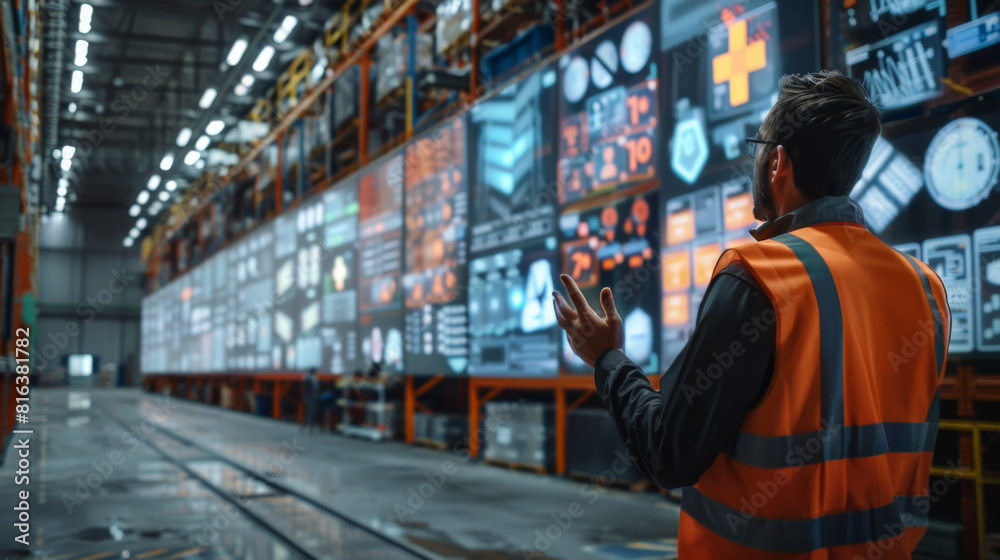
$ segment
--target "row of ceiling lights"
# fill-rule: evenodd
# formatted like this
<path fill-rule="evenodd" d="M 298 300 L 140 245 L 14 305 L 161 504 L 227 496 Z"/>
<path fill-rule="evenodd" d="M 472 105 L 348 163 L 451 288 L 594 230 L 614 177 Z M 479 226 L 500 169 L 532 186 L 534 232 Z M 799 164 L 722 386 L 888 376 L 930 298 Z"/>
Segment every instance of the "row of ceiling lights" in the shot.
<path fill-rule="evenodd" d="M 219 135 L 225 129 L 225 122 L 216 118 L 206 125 L 204 132 L 196 141 L 193 149 L 187 152 L 183 159 L 183 164 L 201 169 L 206 165 L 202 155 L 211 143 L 211 137 Z M 160 175 L 154 174 L 147 183 L 147 190 L 142 190 L 137 196 L 136 203 L 129 208 L 129 216 L 136 217 L 141 213 L 143 207 L 150 199 L 150 193 L 156 191 L 161 181 Z M 249 44 L 247 38 L 241 37 L 235 41 L 225 59 L 225 63 L 231 67 L 235 66 L 243 59 Z M 284 18 L 272 37 L 273 43 L 280 44 L 287 39 L 298 23 L 298 19 L 289 15 Z M 273 45 L 267 44 L 260 51 L 252 64 L 252 71 L 263 72 L 270 64 L 276 52 Z M 161 203 L 167 201 L 177 186 L 176 180 L 167 181 L 165 189 L 158 194 L 159 201 L 153 201 L 148 210 L 150 216 L 155 216 L 161 209 Z M 124 246 L 131 247 L 148 223 L 144 217 L 140 217 L 123 242 Z M 252 74 L 244 74 L 233 90 L 238 97 L 248 94 L 256 79 Z M 208 87 L 199 100 L 199 108 L 206 110 L 210 108 L 218 96 L 217 88 Z M 185 127 L 180 130 L 176 139 L 176 146 L 183 149 L 188 145 L 193 135 L 192 128 Z M 169 151 L 160 161 L 160 169 L 168 173 L 174 166 L 175 154 Z"/>
<path fill-rule="evenodd" d="M 53 154 L 54 159 L 60 160 L 60 167 L 63 173 L 58 182 L 55 211 L 59 213 L 64 212 L 69 188 L 69 181 L 68 177 L 71 170 L 76 150 L 74 146 L 67 145 L 61 149 L 56 149 Z M 78 28 L 82 34 L 90 33 L 93 13 L 93 6 L 81 3 Z M 74 61 L 75 65 L 81 68 L 86 65 L 89 43 L 84 40 L 77 40 L 74 51 L 75 56 Z M 83 74 L 82 70 L 74 70 L 71 76 L 71 83 L 70 88 L 73 93 L 78 93 L 82 90 Z M 71 103 L 69 107 L 70 113 L 75 113 L 77 104 Z"/>

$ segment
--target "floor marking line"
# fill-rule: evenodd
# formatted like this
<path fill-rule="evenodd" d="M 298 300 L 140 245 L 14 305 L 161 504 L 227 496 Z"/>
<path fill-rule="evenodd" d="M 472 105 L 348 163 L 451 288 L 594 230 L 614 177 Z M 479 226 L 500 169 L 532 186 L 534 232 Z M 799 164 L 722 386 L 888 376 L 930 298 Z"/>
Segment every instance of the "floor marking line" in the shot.
<path fill-rule="evenodd" d="M 171 560 L 184 557 L 191 556 L 199 553 L 207 549 L 207 547 L 198 547 L 179 552 L 173 555 L 167 557 L 162 560 Z"/>
<path fill-rule="evenodd" d="M 136 560 L 141 560 L 147 558 L 154 557 L 170 551 L 170 549 L 166 548 L 160 548 L 162 549 L 157 549 L 145 552 L 135 556 Z"/>
<path fill-rule="evenodd" d="M 113 551 L 106 551 L 108 552 L 97 553 L 77 560 L 97 560 L 102 558 L 106 558 L 111 556 L 119 554 L 119 552 Z"/>

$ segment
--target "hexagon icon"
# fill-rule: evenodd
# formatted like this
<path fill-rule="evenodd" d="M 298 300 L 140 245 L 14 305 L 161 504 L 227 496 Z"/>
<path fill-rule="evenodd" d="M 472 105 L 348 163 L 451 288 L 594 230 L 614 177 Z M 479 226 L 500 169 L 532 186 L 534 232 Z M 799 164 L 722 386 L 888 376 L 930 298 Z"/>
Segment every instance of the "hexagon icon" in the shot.
<path fill-rule="evenodd" d="M 690 184 L 694 183 L 700 175 L 708 159 L 708 145 L 703 124 L 700 118 L 695 115 L 678 122 L 675 128 L 673 137 L 671 165 L 675 173 L 681 178 Z"/>

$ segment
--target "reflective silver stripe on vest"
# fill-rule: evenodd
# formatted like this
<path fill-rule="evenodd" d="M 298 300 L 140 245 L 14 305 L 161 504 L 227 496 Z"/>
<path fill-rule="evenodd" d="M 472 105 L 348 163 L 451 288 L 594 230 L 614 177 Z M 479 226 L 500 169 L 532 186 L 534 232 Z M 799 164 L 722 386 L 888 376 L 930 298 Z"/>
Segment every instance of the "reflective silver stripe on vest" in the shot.
<path fill-rule="evenodd" d="M 801 466 L 835 460 L 875 456 L 892 452 L 933 452 L 937 429 L 937 422 L 887 422 L 860 426 L 831 426 L 824 430 L 783 436 L 763 436 L 740 432 L 726 454 L 739 462 L 753 467 L 774 469 Z"/>
<path fill-rule="evenodd" d="M 783 234 L 773 239 L 790 248 L 804 266 L 811 281 L 817 302 L 820 339 L 820 354 L 818 362 L 820 373 L 821 395 L 821 424 L 828 426 L 844 425 L 843 354 L 843 319 L 838 291 L 829 268 L 816 249 L 803 239 L 792 234 Z"/>
<path fill-rule="evenodd" d="M 756 517 L 713 500 L 693 487 L 683 488 L 682 510 L 696 521 L 719 536 L 745 546 L 767 551 L 787 553 L 806 553 L 825 548 L 863 543 L 901 537 L 906 528 L 926 525 L 929 502 L 926 496 L 914 497 L 898 496 L 893 502 L 881 507 L 827 515 L 807 520 L 787 520 Z M 746 509 L 753 506 L 748 502 Z"/>

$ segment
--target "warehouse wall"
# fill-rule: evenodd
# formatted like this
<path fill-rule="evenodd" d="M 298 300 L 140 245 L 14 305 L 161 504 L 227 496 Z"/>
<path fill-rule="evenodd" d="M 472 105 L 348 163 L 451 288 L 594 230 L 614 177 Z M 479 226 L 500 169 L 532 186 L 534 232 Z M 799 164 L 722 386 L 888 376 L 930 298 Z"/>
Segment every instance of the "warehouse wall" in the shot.
<path fill-rule="evenodd" d="M 35 342 L 37 365 L 45 379 L 58 382 L 65 355 L 76 353 L 99 355 L 101 368 L 107 364 L 127 364 L 133 372 L 138 361 L 139 343 L 139 320 L 144 278 L 138 247 L 126 248 L 121 245 L 129 223 L 124 210 L 116 208 L 85 208 L 47 217 L 41 222 L 40 235 L 38 318 Z M 74 384 L 99 382 L 97 372 L 91 380 L 73 380 Z"/>

